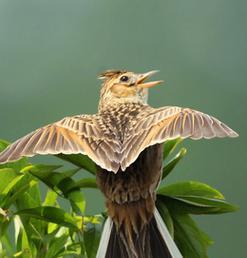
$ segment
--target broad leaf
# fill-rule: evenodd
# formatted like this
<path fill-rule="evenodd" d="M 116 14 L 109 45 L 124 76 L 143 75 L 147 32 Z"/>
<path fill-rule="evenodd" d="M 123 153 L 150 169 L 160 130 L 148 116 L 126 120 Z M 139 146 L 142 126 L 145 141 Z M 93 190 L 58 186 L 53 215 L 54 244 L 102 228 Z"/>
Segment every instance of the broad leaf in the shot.
<path fill-rule="evenodd" d="M 9 142 L 2 139 L 0 139 L 0 152 L 4 150 L 10 143 Z"/>
<path fill-rule="evenodd" d="M 159 211 L 160 214 L 162 218 L 166 225 L 169 232 L 173 239 L 174 237 L 174 227 L 172 218 L 170 213 L 165 204 L 165 203 L 160 200 L 157 200 L 156 202 L 156 206 Z"/>
<path fill-rule="evenodd" d="M 54 191 L 50 190 L 48 190 L 44 201 L 42 205 L 45 206 L 55 206 L 55 205 L 57 201 L 57 196 L 58 196 Z"/>
<path fill-rule="evenodd" d="M 59 188 L 59 184 L 63 181 L 71 177 L 78 172 L 78 169 L 75 169 L 63 172 L 57 172 L 56 170 L 62 166 L 46 165 L 33 165 L 27 167 L 22 170 L 23 173 L 29 173 L 36 177 L 52 189 L 59 192 L 61 194 L 62 192 L 66 192 L 66 190 L 64 189 Z"/>
<path fill-rule="evenodd" d="M 80 214 L 84 214 L 85 210 L 85 200 L 83 195 L 80 191 L 79 187 L 72 187 L 75 183 L 75 182 L 71 177 L 78 172 L 79 169 L 74 169 L 63 172 L 59 172 L 55 171 L 61 166 L 32 165 L 22 170 L 23 174 L 28 172 L 39 179 L 52 189 L 58 194 L 70 200 L 72 207 L 75 212 Z"/>
<path fill-rule="evenodd" d="M 188 214 L 182 214 L 178 212 L 171 212 L 173 221 L 174 221 L 174 233 L 175 241 L 184 258 L 208 258 L 207 251 L 208 246 L 212 244 L 212 240 L 203 232 L 198 228 L 196 224 Z"/>
<path fill-rule="evenodd" d="M 96 256 L 97 251 L 100 239 L 102 229 L 103 219 L 101 216 L 92 216 L 94 217 L 89 217 L 85 218 L 86 226 L 86 227 L 84 230 L 84 239 L 87 255 L 88 258 L 95 258 Z"/>
<path fill-rule="evenodd" d="M 84 178 L 78 181 L 75 181 L 74 184 L 70 185 L 69 189 L 68 190 L 70 191 L 74 189 L 83 188 L 97 188 L 97 186 L 96 179 L 94 178 Z"/>
<path fill-rule="evenodd" d="M 179 138 L 171 140 L 165 142 L 164 145 L 163 156 L 163 160 L 167 159 L 168 156 L 174 151 L 178 144 L 182 142 L 182 138 Z"/>
<path fill-rule="evenodd" d="M 2 195 L 0 199 L 0 206 L 7 208 L 12 204 L 19 198 L 21 198 L 21 195 L 26 192 L 29 188 L 38 183 L 34 179 L 28 175 L 24 175 L 20 174 L 8 184 L 2 192 Z"/>
<path fill-rule="evenodd" d="M 74 242 L 74 243 L 67 245 L 63 249 L 65 250 L 61 250 L 58 255 L 59 256 L 55 256 L 61 258 L 63 257 L 70 258 L 82 258 L 87 257 L 84 251 L 82 254 L 80 248 L 81 247 L 81 243 L 77 242 Z"/>
<path fill-rule="evenodd" d="M 78 188 L 76 191 L 76 189 L 72 191 L 71 191 L 67 194 L 67 198 L 68 198 L 71 204 L 73 211 L 77 214 L 83 215 L 85 212 L 86 206 L 86 202 L 83 194 Z"/>
<path fill-rule="evenodd" d="M 19 217 L 20 216 L 15 216 L 14 220 L 16 239 L 16 241 L 17 253 L 18 251 L 22 253 L 23 257 L 30 258 L 32 258 L 32 250 L 31 250 L 28 237 L 24 227 Z"/>
<path fill-rule="evenodd" d="M 169 175 L 170 173 L 175 167 L 178 163 L 185 155 L 187 151 L 185 148 L 182 148 L 176 156 L 170 161 L 169 162 L 169 163 L 164 166 L 162 175 L 162 179 L 163 179 Z"/>
<path fill-rule="evenodd" d="M 225 201 L 224 196 L 220 192 L 213 188 L 208 185 L 202 183 L 191 181 L 185 182 L 175 184 L 165 187 L 160 188 L 158 192 L 158 199 L 164 202 L 167 206 L 172 207 L 179 207 L 180 211 L 193 214 L 214 214 L 219 213 L 232 212 L 236 210 L 237 208 L 231 204 Z"/>
<path fill-rule="evenodd" d="M 14 169 L 10 168 L 1 168 L 0 171 L 0 195 L 8 185 L 10 183 L 18 176 L 18 174 Z M 5 192 L 6 194 L 6 189 Z"/>
<path fill-rule="evenodd" d="M 58 189 L 63 192 L 64 197 L 68 199 L 70 201 L 73 211 L 78 214 L 83 215 L 85 211 L 86 204 L 84 196 L 79 187 L 72 187 L 75 183 L 75 181 L 71 178 L 66 178 L 62 180 L 61 181 L 57 186 Z"/>
<path fill-rule="evenodd" d="M 23 194 L 23 195 L 18 197 L 17 200 L 17 205 L 18 209 L 22 209 L 33 208 L 41 205 L 41 197 L 40 188 L 38 182 L 38 180 L 33 177 L 29 176 L 31 175 L 26 175 L 26 177 L 28 177 L 32 180 L 27 180 L 26 182 L 22 182 L 22 185 L 27 185 L 28 187 L 28 188 Z"/>
<path fill-rule="evenodd" d="M 8 258 L 7 253 L 12 254 L 14 253 L 14 249 L 15 249 L 7 233 L 2 236 L 2 237 L 0 236 L 1 241 L 0 242 L 0 257 L 3 258 Z"/>
<path fill-rule="evenodd" d="M 9 225 L 12 221 L 13 217 L 7 213 L 9 212 L 7 211 L 6 211 L 1 208 L 0 209 L 0 240 L 4 235 L 8 238 L 7 236 L 7 232 L 6 231 Z"/>
<path fill-rule="evenodd" d="M 42 202 L 41 201 L 41 196 L 39 185 L 37 180 L 36 179 L 29 182 L 23 183 L 23 185 L 28 185 L 28 187 L 23 194 L 20 195 L 16 200 L 16 206 L 17 210 L 21 210 L 26 209 L 33 208 L 41 206 Z M 40 242 L 46 232 L 47 223 L 43 221 L 38 221 L 34 218 L 25 216 L 27 217 L 21 217 L 21 220 L 27 234 L 30 239 L 39 239 Z M 31 175 L 27 174 L 24 176 L 27 177 L 34 179 Z M 36 183 L 31 183 L 34 182 Z"/>
<path fill-rule="evenodd" d="M 69 235 L 67 234 L 62 234 L 61 236 L 57 236 L 53 237 L 53 238 L 49 243 L 49 248 L 46 253 L 45 256 L 45 258 L 54 258 L 60 256 L 61 258 L 60 254 L 66 249 L 66 244 L 68 244 L 69 239 Z"/>
<path fill-rule="evenodd" d="M 59 208 L 52 207 L 46 206 L 41 206 L 43 207 L 38 207 L 30 209 L 21 210 L 16 212 L 15 214 L 18 215 L 23 216 L 27 216 L 49 222 L 56 223 L 56 224 L 71 228 L 73 230 L 78 230 L 77 225 L 75 220 L 71 215 Z"/>
<path fill-rule="evenodd" d="M 163 195 L 170 196 L 199 196 L 215 198 L 220 199 L 224 199 L 224 196 L 217 190 L 206 184 L 200 182 L 194 181 L 187 181 L 185 182 L 181 182 L 173 184 L 163 187 L 159 188 L 158 193 Z"/>

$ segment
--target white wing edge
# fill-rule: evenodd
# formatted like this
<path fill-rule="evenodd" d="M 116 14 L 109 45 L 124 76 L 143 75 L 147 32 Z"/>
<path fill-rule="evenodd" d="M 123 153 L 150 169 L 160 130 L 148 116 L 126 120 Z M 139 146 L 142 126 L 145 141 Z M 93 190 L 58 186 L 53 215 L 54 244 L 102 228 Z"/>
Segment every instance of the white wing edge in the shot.
<path fill-rule="evenodd" d="M 97 253 L 96 258 L 105 258 L 106 252 L 107 250 L 110 237 L 113 224 L 112 220 L 109 216 L 105 222 L 103 230 L 100 241 Z"/>
<path fill-rule="evenodd" d="M 173 258 L 183 258 L 183 257 L 175 243 L 170 234 L 164 222 L 161 217 L 161 216 L 158 211 L 157 208 L 155 208 L 154 215 L 158 228 L 165 242 L 170 253 L 172 257 Z"/>

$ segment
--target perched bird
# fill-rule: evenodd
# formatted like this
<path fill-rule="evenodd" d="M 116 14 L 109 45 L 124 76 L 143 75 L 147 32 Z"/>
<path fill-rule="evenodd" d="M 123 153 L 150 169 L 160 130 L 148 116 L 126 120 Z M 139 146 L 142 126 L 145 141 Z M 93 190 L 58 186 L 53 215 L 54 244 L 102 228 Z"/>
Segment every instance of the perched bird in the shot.
<path fill-rule="evenodd" d="M 38 154 L 73 154 L 80 153 L 88 156 L 97 164 L 98 172 L 96 176 L 98 185 L 105 197 L 109 216 L 105 224 L 98 251 L 97 258 L 181 258 L 182 256 L 171 237 L 155 206 L 156 190 L 161 178 L 163 149 L 163 143 L 168 140 L 180 137 L 196 139 L 219 137 L 237 137 L 237 133 L 214 117 L 192 109 L 168 106 L 159 108 L 153 108 L 147 104 L 148 89 L 163 82 L 161 81 L 146 81 L 155 71 L 140 74 L 121 70 L 109 70 L 99 75 L 103 82 L 100 97 L 98 113 L 93 115 L 81 115 L 65 118 L 59 121 L 36 130 L 13 143 L 0 154 L 0 163 L 11 162 L 25 156 L 29 157 Z"/>

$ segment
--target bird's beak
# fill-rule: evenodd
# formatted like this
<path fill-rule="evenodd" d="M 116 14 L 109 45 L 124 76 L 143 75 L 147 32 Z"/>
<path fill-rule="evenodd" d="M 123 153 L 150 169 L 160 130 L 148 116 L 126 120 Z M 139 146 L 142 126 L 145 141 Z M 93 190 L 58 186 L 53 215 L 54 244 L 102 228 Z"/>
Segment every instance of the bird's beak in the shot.
<path fill-rule="evenodd" d="M 157 70 L 153 70 L 155 71 L 150 71 L 146 73 L 140 74 L 138 74 L 137 85 L 138 87 L 145 88 L 150 88 L 155 86 L 164 82 L 163 80 L 147 82 L 145 84 L 144 81 L 150 77 L 158 72 Z"/>

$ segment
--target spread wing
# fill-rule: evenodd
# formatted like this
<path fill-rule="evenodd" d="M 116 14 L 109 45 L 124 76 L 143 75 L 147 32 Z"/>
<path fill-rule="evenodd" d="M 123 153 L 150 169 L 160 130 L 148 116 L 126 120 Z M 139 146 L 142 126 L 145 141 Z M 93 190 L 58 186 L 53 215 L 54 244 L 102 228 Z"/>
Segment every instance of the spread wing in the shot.
<path fill-rule="evenodd" d="M 113 130 L 109 132 L 99 115 L 84 115 L 65 118 L 57 122 L 41 128 L 21 138 L 6 148 L 0 155 L 0 164 L 17 160 L 24 156 L 30 157 L 39 154 L 73 154 L 80 153 L 89 156 L 96 164 L 105 169 L 116 173 L 120 169 L 125 170 L 128 166 L 134 162 L 142 151 L 149 146 L 179 137 L 184 138 L 189 137 L 193 139 L 220 137 L 236 137 L 239 135 L 217 119 L 201 112 L 186 108 L 172 107 L 163 107 L 165 108 L 155 109 L 151 108 L 145 109 L 131 128 L 128 135 L 123 143 L 117 140 Z"/>
<path fill-rule="evenodd" d="M 80 116 L 68 117 L 54 123 L 41 128 L 21 138 L 6 148 L 0 155 L 0 163 L 4 163 L 14 161 L 24 156 L 30 157 L 39 154 L 57 154 L 61 153 L 66 154 L 73 154 L 80 153 L 88 156 L 97 164 L 103 168 L 112 171 L 117 171 L 120 165 L 115 162 L 118 148 L 117 142 L 110 138 L 110 136 L 106 137 L 100 128 L 99 121 L 99 117 L 96 115 L 82 115 Z"/>
<path fill-rule="evenodd" d="M 139 120 L 128 138 L 125 142 L 121 165 L 122 170 L 125 170 L 129 165 L 133 163 L 142 151 L 149 146 L 159 143 L 163 143 L 167 140 L 178 138 L 178 137 L 185 138 L 199 139 L 204 138 L 209 139 L 215 137 L 236 137 L 239 135 L 226 125 L 213 117 L 198 111 L 187 108 L 173 107 L 164 107 L 157 109 L 152 109 Z"/>

